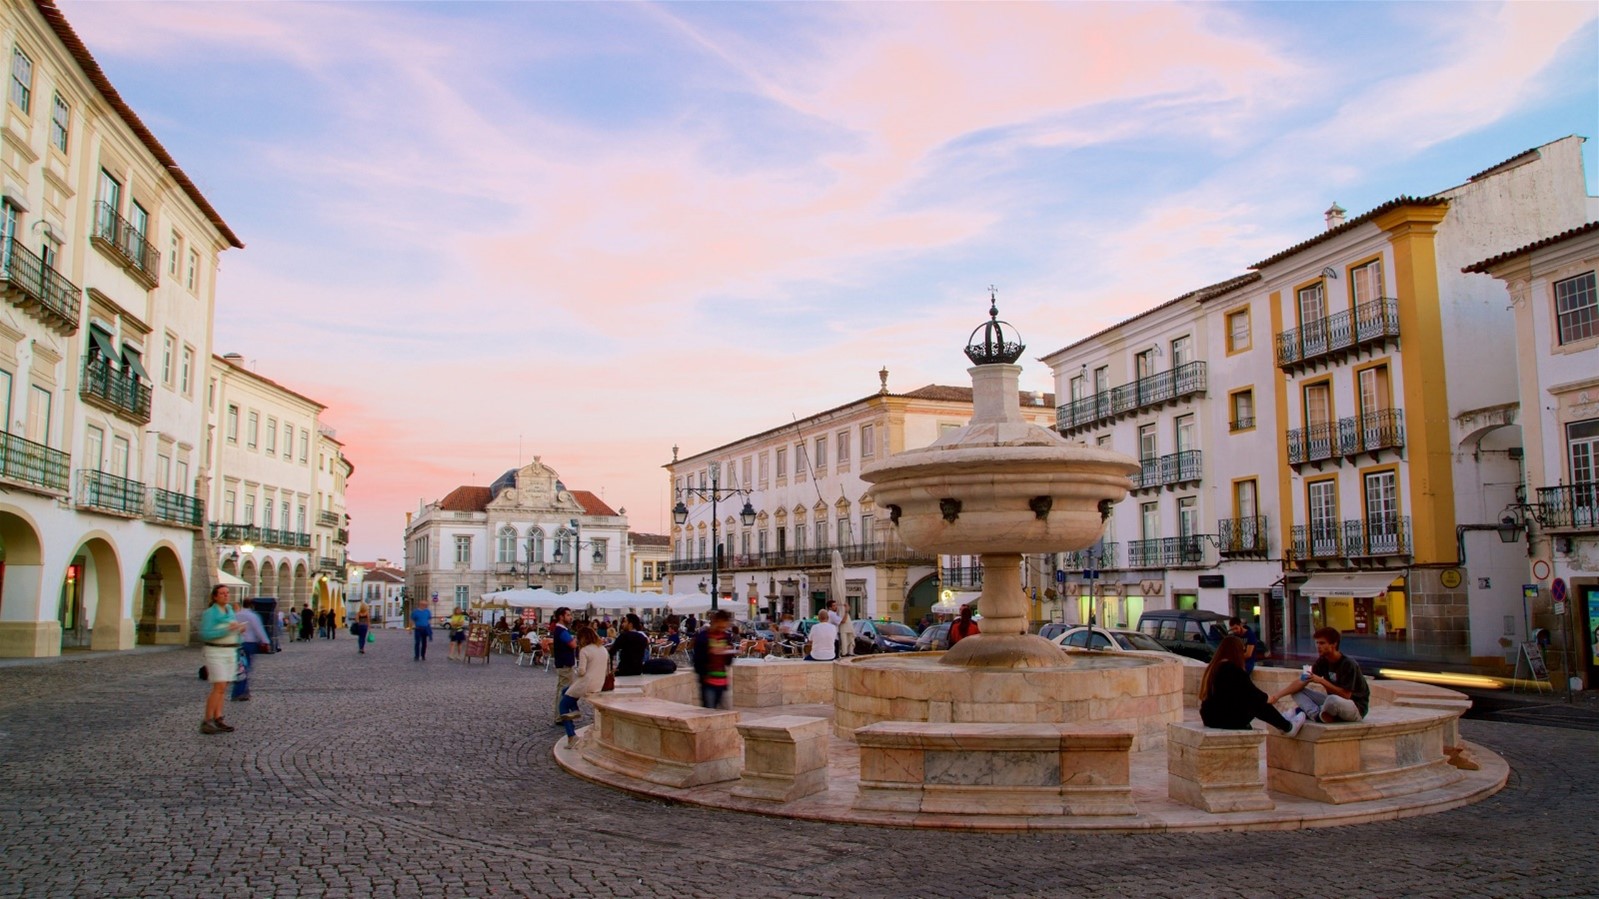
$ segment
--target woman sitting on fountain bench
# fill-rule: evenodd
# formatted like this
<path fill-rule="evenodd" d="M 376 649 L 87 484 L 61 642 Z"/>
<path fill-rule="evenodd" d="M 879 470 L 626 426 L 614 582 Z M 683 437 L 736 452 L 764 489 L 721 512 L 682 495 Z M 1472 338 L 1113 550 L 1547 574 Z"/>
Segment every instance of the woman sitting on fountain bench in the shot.
<path fill-rule="evenodd" d="M 1253 720 L 1258 719 L 1275 727 L 1289 736 L 1294 736 L 1304 722 L 1304 716 L 1296 712 L 1290 722 L 1270 702 L 1266 694 L 1253 683 L 1245 669 L 1245 644 L 1239 637 L 1230 635 L 1222 639 L 1203 677 L 1200 688 L 1200 716 L 1205 726 L 1219 729 L 1248 730 Z"/>

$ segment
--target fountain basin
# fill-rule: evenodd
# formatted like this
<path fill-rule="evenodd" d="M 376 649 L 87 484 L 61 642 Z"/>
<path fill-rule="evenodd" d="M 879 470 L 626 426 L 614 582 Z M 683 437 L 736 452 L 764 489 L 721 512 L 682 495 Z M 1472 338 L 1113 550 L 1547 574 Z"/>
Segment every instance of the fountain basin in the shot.
<path fill-rule="evenodd" d="M 849 657 L 834 665 L 835 734 L 851 739 L 856 729 L 883 721 L 1001 723 L 1058 723 L 1132 732 L 1134 752 L 1165 747 L 1167 724 L 1183 720 L 1183 666 L 1179 661 L 1114 654 L 1071 654 L 1054 666 L 1021 668 L 965 668 L 940 664 L 941 652 Z"/>

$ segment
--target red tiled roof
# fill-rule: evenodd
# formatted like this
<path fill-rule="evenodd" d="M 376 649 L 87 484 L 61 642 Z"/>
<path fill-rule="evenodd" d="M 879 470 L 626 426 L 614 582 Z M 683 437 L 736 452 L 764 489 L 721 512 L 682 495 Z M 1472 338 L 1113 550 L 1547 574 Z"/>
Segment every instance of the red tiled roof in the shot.
<path fill-rule="evenodd" d="M 973 401 L 973 388 L 932 384 L 902 395 L 907 398 L 924 399 L 939 401 L 970 403 Z M 1054 403 L 1052 393 L 1044 393 L 1043 405 L 1053 408 Z M 1031 392 L 1022 390 L 1022 396 L 1030 396 Z M 1022 406 L 1029 405 L 1024 402 Z"/>
<path fill-rule="evenodd" d="M 586 514 L 593 516 L 615 516 L 618 514 L 596 495 L 589 491 L 579 490 L 569 490 L 570 494 L 583 508 Z"/>
<path fill-rule="evenodd" d="M 200 192 L 198 188 L 117 92 L 81 39 L 52 0 L 35 0 L 36 8 L 94 86 L 112 108 L 232 247 L 242 249 L 244 245 Z"/>
<path fill-rule="evenodd" d="M 443 511 L 468 512 L 483 512 L 492 497 L 491 488 L 480 486 L 459 486 L 439 501 L 438 508 Z"/>
<path fill-rule="evenodd" d="M 1202 303 L 1228 293 L 1236 288 L 1261 279 L 1259 272 L 1250 272 L 1181 295 L 1078 340 L 1040 358 L 1045 358 L 1059 354 L 1078 347 L 1140 319 L 1182 302 L 1191 301 Z"/>
<path fill-rule="evenodd" d="M 1295 255 L 1310 247 L 1325 241 L 1368 222 L 1377 216 L 1405 206 L 1431 207 L 1449 204 L 1449 200 L 1441 197 L 1423 197 L 1401 196 L 1384 203 L 1363 214 L 1291 247 L 1251 266 L 1252 269 L 1258 270 Z"/>
<path fill-rule="evenodd" d="M 392 569 L 373 569 L 365 577 L 365 581 L 379 581 L 398 584 L 404 583 L 404 577 L 403 572 Z"/>
<path fill-rule="evenodd" d="M 1531 243 L 1517 249 L 1502 253 L 1465 267 L 1461 271 L 1465 273 L 1488 273 L 1491 268 L 1501 263 L 1530 252 L 1557 244 L 1571 238 L 1599 230 L 1599 221 L 1595 221 Z"/>
<path fill-rule="evenodd" d="M 670 546 L 670 539 L 669 535 L 665 535 L 629 532 L 629 542 L 636 546 Z"/>

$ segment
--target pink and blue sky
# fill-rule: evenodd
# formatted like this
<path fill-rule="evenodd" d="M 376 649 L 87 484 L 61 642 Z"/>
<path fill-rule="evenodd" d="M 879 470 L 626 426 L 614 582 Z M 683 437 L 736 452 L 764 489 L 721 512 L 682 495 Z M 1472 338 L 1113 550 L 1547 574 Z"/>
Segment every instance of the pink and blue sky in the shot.
<path fill-rule="evenodd" d="M 1029 344 L 1023 388 L 1052 389 L 1038 356 L 1182 292 L 1246 271 L 1249 264 L 1317 233 L 1333 200 L 1355 215 L 1397 195 L 1435 193 L 1526 149 L 1569 134 L 1599 135 L 1599 7 L 1593 3 L 1193 4 L 108 3 L 61 0 L 61 6 L 115 84 L 248 246 L 222 256 L 215 348 L 322 402 L 357 469 L 348 491 L 353 558 L 400 558 L 404 514 L 462 484 L 483 484 L 537 453 L 572 487 L 598 492 L 642 531 L 665 532 L 671 500 L 663 469 L 676 443 L 690 454 L 874 392 L 885 365 L 894 391 L 967 382 L 961 342 L 986 314 L 988 285 Z M 1599 184 L 1592 145 L 1586 149 L 1590 185 Z"/>

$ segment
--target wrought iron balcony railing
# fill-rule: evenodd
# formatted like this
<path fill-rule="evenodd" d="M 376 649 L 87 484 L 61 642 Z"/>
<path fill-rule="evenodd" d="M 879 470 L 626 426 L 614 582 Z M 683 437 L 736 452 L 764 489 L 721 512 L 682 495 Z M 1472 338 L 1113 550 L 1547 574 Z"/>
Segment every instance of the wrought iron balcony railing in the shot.
<path fill-rule="evenodd" d="M 1119 544 L 1115 542 L 1102 542 L 1094 546 L 1073 552 L 1061 553 L 1058 559 L 1058 565 L 1063 570 L 1079 571 L 1084 570 L 1111 569 L 1116 567 L 1117 551 Z"/>
<path fill-rule="evenodd" d="M 1135 480 L 1134 489 L 1144 489 L 1155 488 L 1199 481 L 1202 475 L 1202 452 L 1197 450 L 1189 450 L 1144 460 L 1140 474 Z"/>
<path fill-rule="evenodd" d="M 1057 408 L 1057 429 L 1063 432 L 1079 430 L 1119 417 L 1205 393 L 1207 388 L 1206 362 L 1193 361 L 1164 372 L 1153 374 L 1103 392 L 1080 398 Z"/>
<path fill-rule="evenodd" d="M 317 524 L 321 526 L 334 527 L 338 526 L 339 522 L 337 513 L 330 511 L 318 511 L 317 516 Z"/>
<path fill-rule="evenodd" d="M 319 556 L 317 560 L 317 566 L 318 570 L 337 572 L 341 571 L 342 567 L 342 561 L 337 557 Z"/>
<path fill-rule="evenodd" d="M 197 528 L 203 525 L 203 505 L 196 497 L 160 488 L 154 488 L 150 491 L 151 503 L 148 517 L 156 521 Z"/>
<path fill-rule="evenodd" d="M 263 543 L 261 529 L 253 525 L 213 522 L 209 526 L 211 538 L 215 542 L 231 544 L 239 544 L 246 543 L 259 544 Z"/>
<path fill-rule="evenodd" d="M 79 488 L 77 500 L 79 506 L 131 517 L 143 516 L 145 509 L 145 485 L 141 482 L 104 472 L 92 470 L 81 470 L 79 474 Z"/>
<path fill-rule="evenodd" d="M 1325 318 L 1305 322 L 1299 327 L 1278 333 L 1276 343 L 1276 356 L 1279 367 L 1288 370 L 1332 356 L 1357 351 L 1368 346 L 1379 344 L 1399 336 L 1399 320 L 1396 298 L 1380 298 Z"/>
<path fill-rule="evenodd" d="M 1572 485 L 1538 488 L 1537 495 L 1542 524 L 1546 529 L 1561 529 L 1592 530 L 1599 529 L 1599 481 Z"/>
<path fill-rule="evenodd" d="M 70 479 L 70 457 L 65 453 L 6 432 L 0 432 L 0 478 L 63 493 L 68 492 Z"/>
<path fill-rule="evenodd" d="M 847 544 L 834 547 L 791 549 L 761 553 L 723 553 L 718 564 L 720 571 L 748 569 L 795 568 L 824 568 L 831 565 L 833 550 L 838 550 L 846 564 L 875 563 L 902 563 L 929 562 L 933 560 L 933 554 L 912 549 L 895 540 Z M 711 568 L 711 559 L 707 558 L 672 559 L 669 570 L 673 572 L 708 572 Z"/>
<path fill-rule="evenodd" d="M 1336 422 L 1317 423 L 1286 432 L 1289 462 L 1294 465 L 1334 460 L 1355 456 L 1363 452 L 1374 453 L 1387 449 L 1401 449 L 1405 444 L 1403 409 L 1386 409 L 1340 419 Z"/>
<path fill-rule="evenodd" d="M 136 279 L 152 290 L 159 282 L 160 254 L 143 233 L 122 217 L 112 205 L 102 201 L 96 204 L 95 226 L 91 241 L 114 258 Z"/>
<path fill-rule="evenodd" d="M 112 367 L 109 360 L 102 355 L 92 354 L 84 359 L 79 395 L 87 402 L 140 424 L 149 423 L 152 388 L 130 372 Z"/>
<path fill-rule="evenodd" d="M 1206 537 L 1198 535 L 1128 541 L 1128 568 L 1163 568 L 1202 567 L 1206 565 Z"/>
<path fill-rule="evenodd" d="M 943 566 L 941 573 L 941 582 L 945 587 L 953 589 L 968 588 L 977 589 L 983 586 L 983 566 L 976 566 Z"/>
<path fill-rule="evenodd" d="M 1219 551 L 1222 556 L 1237 555 L 1256 555 L 1265 556 L 1268 552 L 1268 532 L 1266 515 L 1240 518 L 1222 519 L 1218 521 L 1218 531 Z"/>
<path fill-rule="evenodd" d="M 1407 556 L 1411 554 L 1410 516 L 1376 516 L 1374 517 L 1294 526 L 1292 532 L 1293 547 L 1289 555 L 1296 560 L 1319 560 L 1352 559 L 1387 556 Z"/>
<path fill-rule="evenodd" d="M 0 242 L 0 288 L 11 301 L 35 316 L 59 334 L 68 335 L 78 331 L 82 295 L 81 290 L 13 237 Z"/>

